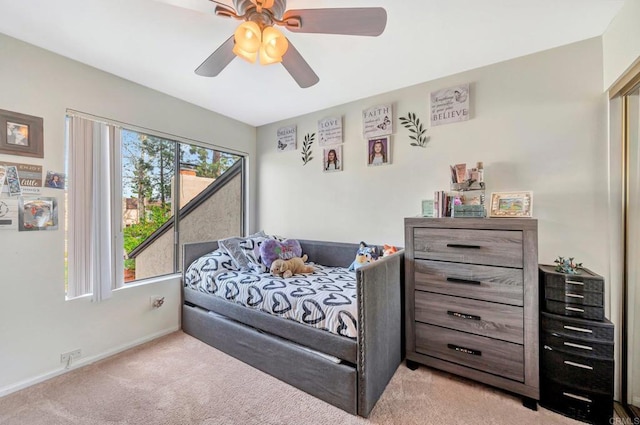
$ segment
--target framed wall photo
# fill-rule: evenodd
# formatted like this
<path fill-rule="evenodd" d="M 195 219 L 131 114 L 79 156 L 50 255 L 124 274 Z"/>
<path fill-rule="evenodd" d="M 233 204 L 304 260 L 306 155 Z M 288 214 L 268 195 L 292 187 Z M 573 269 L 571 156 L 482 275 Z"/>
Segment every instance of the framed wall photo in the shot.
<path fill-rule="evenodd" d="M 528 191 L 523 192 L 502 192 L 492 193 L 491 198 L 490 210 L 489 217 L 515 218 L 532 218 L 532 192 Z"/>
<path fill-rule="evenodd" d="M 21 197 L 19 200 L 18 221 L 19 231 L 58 230 L 58 220 L 57 199 L 52 197 Z"/>
<path fill-rule="evenodd" d="M 323 171 L 327 172 L 342 171 L 343 167 L 342 156 L 342 145 L 338 145 L 323 149 Z"/>
<path fill-rule="evenodd" d="M 28 115 L 10 111 L 0 110 L 0 153 L 4 154 L 42 158 L 44 157 L 43 142 L 43 119 L 38 117 Z"/>
<path fill-rule="evenodd" d="M 391 163 L 390 158 L 391 145 L 390 140 L 390 136 L 386 136 L 382 137 L 373 138 L 368 140 L 368 165 L 371 166 L 387 165 Z"/>

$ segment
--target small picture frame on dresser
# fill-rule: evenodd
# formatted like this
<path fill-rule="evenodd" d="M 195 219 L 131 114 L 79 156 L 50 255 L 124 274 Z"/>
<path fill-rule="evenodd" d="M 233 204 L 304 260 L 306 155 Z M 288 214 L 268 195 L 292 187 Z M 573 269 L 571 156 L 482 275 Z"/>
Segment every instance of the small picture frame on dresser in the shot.
<path fill-rule="evenodd" d="M 533 195 L 531 191 L 524 191 L 522 192 L 496 192 L 492 193 L 489 214 L 490 217 L 503 218 L 532 218 L 532 211 Z"/>

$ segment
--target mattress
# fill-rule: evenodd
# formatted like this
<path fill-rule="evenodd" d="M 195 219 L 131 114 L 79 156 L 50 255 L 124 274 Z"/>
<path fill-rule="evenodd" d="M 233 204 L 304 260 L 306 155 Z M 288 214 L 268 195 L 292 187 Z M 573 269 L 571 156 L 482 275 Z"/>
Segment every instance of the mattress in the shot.
<path fill-rule="evenodd" d="M 251 270 L 239 269 L 225 252 L 219 249 L 200 258 L 192 263 L 185 274 L 185 286 L 244 306 L 301 323 L 352 339 L 357 338 L 357 302 L 355 273 L 343 267 L 331 267 L 309 263 L 316 269 L 312 274 L 296 275 L 289 278 L 274 277 L 269 273 L 261 273 Z"/>

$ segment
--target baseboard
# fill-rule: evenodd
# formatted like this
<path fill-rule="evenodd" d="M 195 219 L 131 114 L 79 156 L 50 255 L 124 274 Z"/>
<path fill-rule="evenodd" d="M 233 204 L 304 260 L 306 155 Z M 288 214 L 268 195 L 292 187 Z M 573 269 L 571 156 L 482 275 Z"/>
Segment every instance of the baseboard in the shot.
<path fill-rule="evenodd" d="M 43 382 L 52 378 L 93 363 L 134 347 L 151 341 L 179 330 L 181 326 L 174 326 L 122 345 L 94 356 L 83 358 L 72 364 L 70 368 L 57 369 L 47 373 L 25 380 L 19 382 L 15 384 L 0 388 L 0 398 L 12 393 L 39 383 Z"/>
<path fill-rule="evenodd" d="M 633 405 L 636 406 L 640 406 L 640 397 L 633 397 Z"/>

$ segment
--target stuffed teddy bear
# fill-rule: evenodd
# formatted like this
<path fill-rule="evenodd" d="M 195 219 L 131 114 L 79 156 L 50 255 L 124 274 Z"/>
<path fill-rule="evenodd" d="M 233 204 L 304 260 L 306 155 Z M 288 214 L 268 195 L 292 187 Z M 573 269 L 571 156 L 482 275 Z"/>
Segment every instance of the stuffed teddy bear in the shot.
<path fill-rule="evenodd" d="M 279 259 L 274 260 L 271 264 L 270 271 L 273 276 L 281 276 L 284 278 L 288 278 L 295 274 L 308 273 L 313 273 L 314 271 L 313 266 L 303 264 L 309 258 L 306 254 L 301 257 L 295 257 L 287 260 Z"/>
<path fill-rule="evenodd" d="M 378 259 L 378 252 L 376 246 L 369 246 L 364 242 L 362 241 L 357 251 L 355 259 L 349 267 L 348 271 L 353 271 Z"/>

